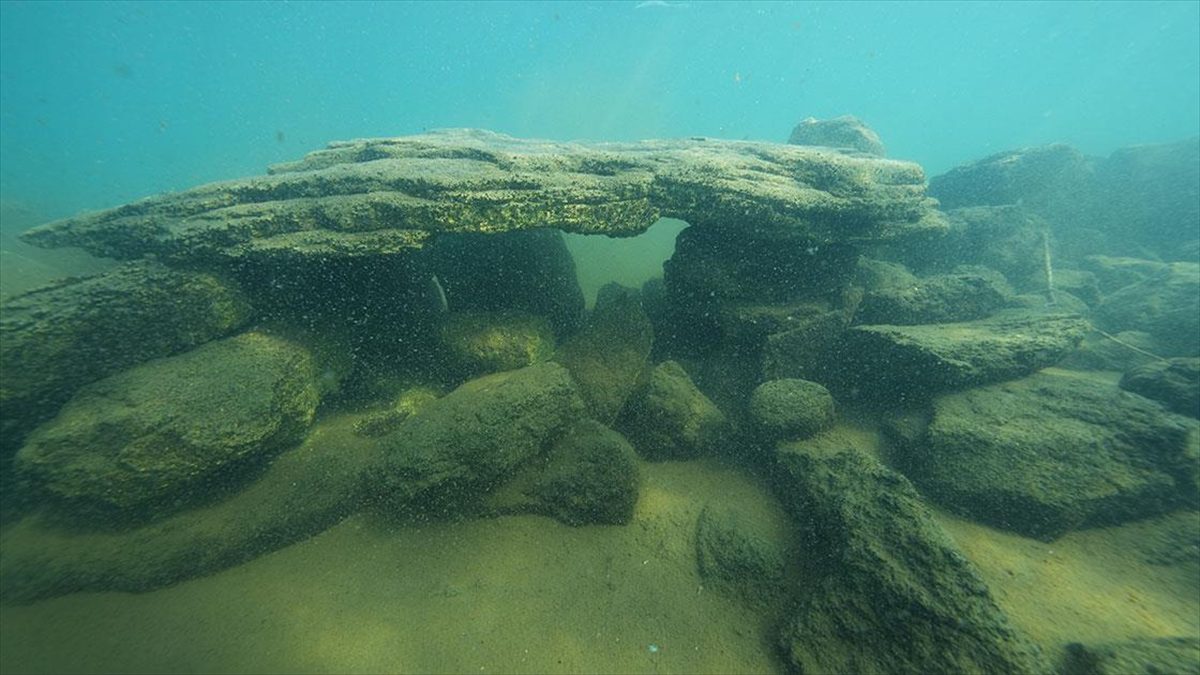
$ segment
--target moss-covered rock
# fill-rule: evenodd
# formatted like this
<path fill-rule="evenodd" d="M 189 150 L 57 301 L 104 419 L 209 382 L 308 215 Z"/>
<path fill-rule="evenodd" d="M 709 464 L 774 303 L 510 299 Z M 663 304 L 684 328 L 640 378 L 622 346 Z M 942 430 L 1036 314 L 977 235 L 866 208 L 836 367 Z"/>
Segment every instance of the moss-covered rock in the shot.
<path fill-rule="evenodd" d="M 362 436 L 375 437 L 386 435 L 393 432 L 409 417 L 440 397 L 440 393 L 435 389 L 424 386 L 416 386 L 404 390 L 384 408 L 364 414 L 354 425 L 354 432 Z"/>
<path fill-rule="evenodd" d="M 447 351 L 448 359 L 457 371 L 475 375 L 520 368 L 549 359 L 554 352 L 554 333 L 548 321 L 540 316 L 517 312 L 466 312 L 450 314 L 442 327 L 442 341 Z"/>
<path fill-rule="evenodd" d="M 1200 200 L 1197 187 L 1200 183 L 1200 137 L 1194 136 L 1185 140 L 1170 143 L 1137 145 L 1117 149 L 1095 167 L 1098 193 L 1104 196 L 1096 206 L 1096 218 L 1100 227 L 1111 233 L 1128 250 L 1143 246 L 1166 261 L 1196 261 L 1196 242 L 1200 237 Z"/>
<path fill-rule="evenodd" d="M 938 526 L 910 482 L 830 433 L 805 441 L 780 446 L 777 453 L 780 470 L 779 496 L 800 526 L 801 549 L 818 580 L 798 591 L 798 603 L 782 629 L 781 642 L 789 666 L 799 673 L 1048 673 L 1038 650 L 1010 625 L 976 570 Z"/>
<path fill-rule="evenodd" d="M 553 359 L 569 370 L 587 404 L 590 416 L 604 423 L 612 423 L 643 377 L 655 333 L 637 291 L 614 284 L 610 284 L 601 289 L 595 306 L 583 330 L 559 348 Z"/>
<path fill-rule="evenodd" d="M 65 528 L 37 513 L 0 531 L 0 600 L 25 601 L 84 590 L 145 591 L 231 566 L 317 533 L 351 513 L 367 508 L 393 510 L 422 505 L 453 495 L 469 500 L 513 475 L 514 471 L 539 453 L 577 419 L 583 406 L 567 372 L 556 364 L 546 363 L 472 380 L 438 400 L 428 403 L 391 433 L 378 437 L 365 437 L 354 432 L 356 416 L 335 417 L 317 424 L 302 444 L 284 451 L 249 485 L 219 501 L 120 532 L 86 532 Z"/>
<path fill-rule="evenodd" d="M 1076 315 L 1043 313 L 1022 309 L 1000 311 L 990 318 L 969 322 L 911 326 L 882 325 L 854 327 L 847 331 L 840 349 L 842 358 L 839 384 L 845 392 L 868 399 L 892 402 L 925 398 L 942 391 L 1021 377 L 1055 364 L 1074 349 L 1089 328 L 1089 323 Z"/>
<path fill-rule="evenodd" d="M 661 217 L 679 218 L 695 225 L 738 229 L 743 224 L 801 235 L 822 242 L 887 239 L 912 231 L 945 227 L 933 201 L 924 196 L 925 173 L 916 164 L 793 145 L 699 139 L 590 144 L 521 139 L 480 130 L 458 129 L 404 137 L 335 142 L 297 162 L 272 166 L 271 175 L 211 184 L 49 224 L 28 232 L 25 239 L 44 246 L 80 246 L 96 254 L 126 259 L 150 253 L 182 259 L 286 259 L 374 255 L 422 248 L 432 232 L 475 232 L 487 234 L 552 227 L 576 233 L 627 236 L 643 232 Z"/>
<path fill-rule="evenodd" d="M 822 120 L 810 117 L 803 120 L 795 126 L 788 140 L 788 144 L 850 149 L 869 155 L 880 157 L 885 155 L 884 146 L 878 134 L 861 120 L 851 115 L 844 115 L 835 118 Z"/>
<path fill-rule="evenodd" d="M 251 309 L 239 288 L 229 280 L 212 274 L 173 270 L 154 262 L 129 263 L 95 276 L 67 280 L 9 298 L 0 303 L 0 456 L 6 459 L 19 447 L 23 434 L 55 414 L 60 406 L 84 385 L 143 362 L 175 354 L 230 333 L 247 320 Z"/>
<path fill-rule="evenodd" d="M 1195 460 L 1187 455 L 1189 427 L 1185 418 L 1170 415 L 1149 400 L 1127 393 L 1106 382 L 1063 373 L 1041 373 L 1024 379 L 937 397 L 927 429 L 911 425 L 893 435 L 902 447 L 898 458 L 907 475 L 931 497 L 951 509 L 988 524 L 1042 539 L 1053 539 L 1074 528 L 1123 522 L 1169 511 L 1186 501 L 1187 492 L 1194 490 Z"/>
<path fill-rule="evenodd" d="M 1102 293 L 1108 294 L 1137 283 L 1165 274 L 1169 268 L 1167 263 L 1130 257 L 1117 257 L 1101 255 L 1090 255 L 1083 258 L 1081 266 L 1095 275 Z"/>
<path fill-rule="evenodd" d="M 473 500 L 511 476 L 517 468 L 541 453 L 582 411 L 582 402 L 568 371 L 558 364 L 546 362 L 520 369 L 496 373 L 468 381 L 444 397 L 426 405 L 391 434 L 378 438 L 383 450 L 382 465 L 367 478 L 385 503 L 404 508 L 417 498 L 436 499 L 449 505 Z"/>
<path fill-rule="evenodd" d="M 754 606 L 762 607 L 771 605 L 788 596 L 789 590 L 786 586 L 788 568 L 793 563 L 795 538 L 791 523 L 779 509 L 766 503 L 733 505 L 710 503 L 704 506 L 696 525 L 696 544 L 697 570 L 706 587 L 733 594 Z"/>
<path fill-rule="evenodd" d="M 829 360 L 850 322 L 850 311 L 812 306 L 808 306 L 788 314 L 786 325 L 779 331 L 766 336 L 761 349 L 761 377 L 769 380 L 774 379 L 795 378 L 828 381 L 832 375 L 829 369 L 838 367 Z"/>
<path fill-rule="evenodd" d="M 1067 209 L 1066 202 L 1091 194 L 1092 165 L 1088 158 L 1071 146 L 1061 143 L 1004 151 L 957 167 L 930 180 L 930 191 L 946 209 L 974 206 L 998 206 L 1016 204 L 1026 204 L 1043 213 L 1051 213 Z"/>
<path fill-rule="evenodd" d="M 159 511 L 201 495 L 211 480 L 249 462 L 260 461 L 301 440 L 315 413 L 319 397 L 313 358 L 308 351 L 292 343 L 263 333 L 251 333 L 216 341 L 180 355 L 152 361 L 84 387 L 54 419 L 32 432 L 16 457 L 16 468 L 67 513 L 81 515 L 132 516 L 154 507 Z"/>
<path fill-rule="evenodd" d="M 618 422 L 618 428 L 622 429 L 642 456 L 656 460 L 693 458 L 714 450 L 726 438 L 727 422 L 725 415 L 698 389 L 682 366 L 672 360 L 655 366 L 645 386 L 632 396 Z"/>
<path fill-rule="evenodd" d="M 622 435 L 592 420 L 583 419 L 574 424 L 558 439 L 547 453 L 526 465 L 512 481 L 489 495 L 487 502 L 490 509 L 503 513 L 534 513 L 548 516 L 570 525 L 604 524 L 621 525 L 631 522 L 639 491 L 639 471 L 634 449 Z"/>
<path fill-rule="evenodd" d="M 961 273 L 934 275 L 905 285 L 891 284 L 866 292 L 855 316 L 856 323 L 873 324 L 910 325 L 966 321 L 981 319 L 1006 306 L 1010 300 L 1010 295 L 1002 276 L 962 272 Z"/>
<path fill-rule="evenodd" d="M 1141 331 L 1124 331 L 1114 335 L 1091 331 L 1085 336 L 1076 349 L 1069 354 L 1060 362 L 1059 366 L 1076 370 L 1090 370 L 1123 372 L 1158 360 L 1155 354 L 1162 349 L 1153 336 Z"/>
<path fill-rule="evenodd" d="M 754 390 L 750 400 L 749 415 L 758 433 L 770 441 L 785 440 L 796 440 L 808 437 L 831 426 L 835 417 L 834 399 L 827 389 L 818 383 L 800 379 L 779 379 L 763 383 Z"/>
<path fill-rule="evenodd" d="M 1174 358 L 1164 361 L 1154 361 L 1130 370 L 1124 374 L 1119 384 L 1121 388 L 1160 402 L 1166 407 L 1176 413 L 1200 419 L 1200 358 Z"/>
<path fill-rule="evenodd" d="M 1200 263 L 1175 262 L 1157 274 L 1141 282 L 1127 286 L 1108 295 L 1095 310 L 1095 321 L 1099 327 L 1111 333 L 1129 330 L 1145 331 L 1154 336 L 1166 352 L 1159 356 L 1200 357 L 1200 280 Z"/>

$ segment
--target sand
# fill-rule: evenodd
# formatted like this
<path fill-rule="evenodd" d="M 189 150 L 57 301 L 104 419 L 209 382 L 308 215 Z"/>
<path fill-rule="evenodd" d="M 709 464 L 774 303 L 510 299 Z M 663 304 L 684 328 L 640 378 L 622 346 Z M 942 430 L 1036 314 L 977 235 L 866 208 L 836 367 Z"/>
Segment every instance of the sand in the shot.
<path fill-rule="evenodd" d="M 752 673 L 780 671 L 768 622 L 734 598 L 704 589 L 694 566 L 694 527 L 704 501 L 769 500 L 766 490 L 741 474 L 711 462 L 645 464 L 644 487 L 632 525 L 571 528 L 545 518 L 524 516 L 449 523 L 395 524 L 359 515 L 311 539 L 221 573 L 145 594 L 85 593 L 24 606 L 0 608 L 0 672 L 545 672 Z"/>

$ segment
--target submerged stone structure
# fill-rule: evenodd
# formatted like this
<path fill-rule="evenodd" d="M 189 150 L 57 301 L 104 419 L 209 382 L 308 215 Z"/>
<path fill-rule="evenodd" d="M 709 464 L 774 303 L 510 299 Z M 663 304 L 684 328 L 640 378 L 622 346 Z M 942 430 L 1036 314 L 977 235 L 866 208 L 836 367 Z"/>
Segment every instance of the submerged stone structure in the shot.
<path fill-rule="evenodd" d="M 99 294 L 119 309 L 128 290 L 131 267 L 153 267 L 154 279 L 188 274 L 213 285 L 217 317 L 200 312 L 191 331 L 168 311 L 166 345 L 136 337 L 156 329 L 152 319 L 101 334 L 104 344 L 156 346 L 77 374 L 75 352 L 0 351 L 7 368 L 71 372 L 62 386 L 25 395 L 45 426 L 23 432 L 0 457 L 0 477 L 37 495 L 82 483 L 96 502 L 85 449 L 64 458 L 48 445 L 95 392 L 168 363 L 192 364 L 259 331 L 305 354 L 303 413 L 247 471 L 197 496 L 183 491 L 195 471 L 131 494 L 132 507 L 188 498 L 179 508 L 96 530 L 71 514 L 78 489 L 52 511 L 30 499 L 0 535 L 0 601 L 27 601 L 80 590 L 147 590 L 229 566 L 319 532 L 352 512 L 467 514 L 540 513 L 572 525 L 629 523 L 637 505 L 639 463 L 720 454 L 773 467 L 779 493 L 811 547 L 803 557 L 821 573 L 816 589 L 783 588 L 800 555 L 714 507 L 697 525 L 699 572 L 716 583 L 737 581 L 745 570 L 770 578 L 763 587 L 731 585 L 752 603 L 780 591 L 799 600 L 778 640 L 787 663 L 799 670 L 1038 671 L 1042 657 L 1010 626 L 975 573 L 932 521 L 912 483 L 860 452 L 810 439 L 772 450 L 777 440 L 810 436 L 834 423 L 835 397 L 871 401 L 869 382 L 890 382 L 880 399 L 919 385 L 928 395 L 1018 377 L 1053 364 L 1076 344 L 1088 324 L 1071 314 L 1012 310 L 1012 300 L 984 274 L 963 271 L 867 295 L 856 284 L 863 249 L 903 241 L 928 241 L 948 228 L 919 166 L 851 150 L 700 138 L 629 143 L 572 143 L 519 139 L 480 130 L 444 130 L 414 136 L 338 142 L 259 177 L 214 183 L 44 225 L 24 235 L 38 246 L 79 246 L 92 253 L 135 262 L 106 275 L 56 286 L 51 304 L 23 295 L 1 309 L 23 320 L 0 320 L 0 337 L 11 344 L 35 345 L 50 325 L 87 333 L 79 306 Z M 588 316 L 562 232 L 621 237 L 638 235 L 664 216 L 688 221 L 661 281 L 640 291 L 607 286 Z M 136 421 L 152 441 L 199 429 L 245 439 L 252 426 L 228 430 L 202 415 L 236 426 L 239 418 L 182 396 L 169 407 L 150 400 Z M 751 409 L 751 392 L 765 381 L 785 379 L 819 392 L 810 423 Z M 200 363 L 244 393 L 272 403 L 276 383 L 224 359 Z M 197 467 L 195 445 L 178 444 L 179 462 Z M 209 451 L 214 483 L 225 474 L 219 452 Z M 125 445 L 113 444 L 106 456 L 117 465 Z M 856 656 L 863 635 L 876 644 Z"/>
<path fill-rule="evenodd" d="M 103 257 L 134 258 L 149 254 L 180 261 L 243 259 L 357 257 L 417 250 L 439 232 L 497 233 L 547 227 L 578 233 L 629 236 L 642 233 L 661 217 L 674 217 L 702 227 L 765 229 L 808 238 L 820 244 L 887 239 L 916 230 L 945 227 L 933 200 L 925 196 L 925 176 L 918 164 L 852 155 L 825 148 L 699 138 L 628 143 L 585 144 L 520 139 L 481 130 L 443 130 L 415 136 L 335 142 L 297 162 L 275 165 L 266 176 L 214 183 L 44 225 L 27 232 L 25 240 L 41 246 L 77 246 Z"/>

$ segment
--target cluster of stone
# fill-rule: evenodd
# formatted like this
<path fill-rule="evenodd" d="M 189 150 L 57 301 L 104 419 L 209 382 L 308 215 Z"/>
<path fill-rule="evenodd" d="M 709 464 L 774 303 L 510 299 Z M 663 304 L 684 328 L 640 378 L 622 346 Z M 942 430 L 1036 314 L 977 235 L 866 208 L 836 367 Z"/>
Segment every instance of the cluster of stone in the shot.
<path fill-rule="evenodd" d="M 261 176 L 207 185 L 37 227 L 25 239 L 42 246 L 73 246 L 128 262 L 98 276 L 69 280 L 6 300 L 0 311 L 3 530 L 0 534 L 0 598 L 28 600 L 81 590 L 144 590 L 215 570 L 308 536 L 357 511 L 548 515 L 571 525 L 628 523 L 634 517 L 641 463 L 720 454 L 770 469 L 785 515 L 708 504 L 695 525 L 700 578 L 761 608 L 788 606 L 779 641 L 788 664 L 800 672 L 1045 672 L 1044 656 L 1010 625 L 986 586 L 923 505 L 926 498 L 973 519 L 1042 539 L 1197 504 L 1196 355 L 1189 340 L 1200 318 L 1175 311 L 1198 296 L 1200 265 L 1106 257 L 1104 250 L 1081 250 L 1051 275 L 1051 224 L 1078 216 L 1062 192 L 1086 187 L 1088 160 L 1062 145 L 985 159 L 932 182 L 948 214 L 928 195 L 920 166 L 886 158 L 877 134 L 850 117 L 800 123 L 788 144 L 704 139 L 593 144 L 527 140 L 472 129 L 336 143 Z M 687 221 L 661 278 L 638 290 L 611 285 L 586 309 L 562 232 L 622 237 L 640 234 L 663 216 Z M 1108 359 L 1100 348 L 1076 350 L 1095 325 L 1170 356 L 1129 372 L 1121 387 L 1046 368 L 1072 358 Z M 868 453 L 836 425 L 845 404 L 885 410 L 890 467 Z M 1149 181 L 1137 161 L 1114 156 L 1100 180 Z M 807 568 L 812 584 L 794 584 L 796 566 Z M 1150 155 L 1173 160 L 1190 147 Z"/>

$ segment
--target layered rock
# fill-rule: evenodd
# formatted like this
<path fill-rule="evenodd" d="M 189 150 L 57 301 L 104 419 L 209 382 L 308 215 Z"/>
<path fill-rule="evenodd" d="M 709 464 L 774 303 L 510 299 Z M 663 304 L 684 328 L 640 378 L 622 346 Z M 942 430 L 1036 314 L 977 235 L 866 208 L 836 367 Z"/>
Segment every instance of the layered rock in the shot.
<path fill-rule="evenodd" d="M 1017 378 L 1055 364 L 1077 345 L 1090 326 L 1086 321 L 1074 315 L 1036 313 L 1023 310 L 1006 310 L 986 319 L 968 322 L 909 326 L 857 326 L 847 331 L 843 344 L 842 372 L 838 384 L 849 392 L 866 399 L 898 401 L 925 398 L 937 392 Z"/>
<path fill-rule="evenodd" d="M 0 313 L 0 416 L 1 456 L 10 456 L 26 431 L 49 417 L 82 386 L 148 360 L 176 354 L 232 332 L 249 318 L 251 309 L 242 291 L 228 279 L 214 274 L 173 270 L 150 261 L 126 264 L 99 275 L 65 281 L 4 300 Z"/>
<path fill-rule="evenodd" d="M 969 321 L 984 318 L 1011 303 L 1011 297 L 1003 276 L 967 271 L 961 271 L 956 273 L 935 275 L 903 284 L 889 284 L 866 292 L 856 312 L 855 321 L 862 324 L 914 325 Z"/>
<path fill-rule="evenodd" d="M 758 227 L 808 237 L 820 243 L 887 238 L 918 229 L 943 226 L 930 200 L 924 196 L 924 176 L 918 165 L 800 146 L 698 139 L 617 144 L 583 144 L 519 139 L 479 130 L 448 130 L 407 137 L 338 142 L 299 161 L 273 167 L 269 176 L 216 183 L 42 226 L 27 233 L 27 240 L 43 246 L 78 246 L 97 254 L 128 259 L 150 253 L 173 259 L 273 259 L 285 257 L 349 257 L 420 249 L 434 232 L 501 232 L 551 227 L 571 232 L 625 236 L 641 233 L 661 217 L 676 217 L 698 226 L 730 228 L 749 222 Z"/>

